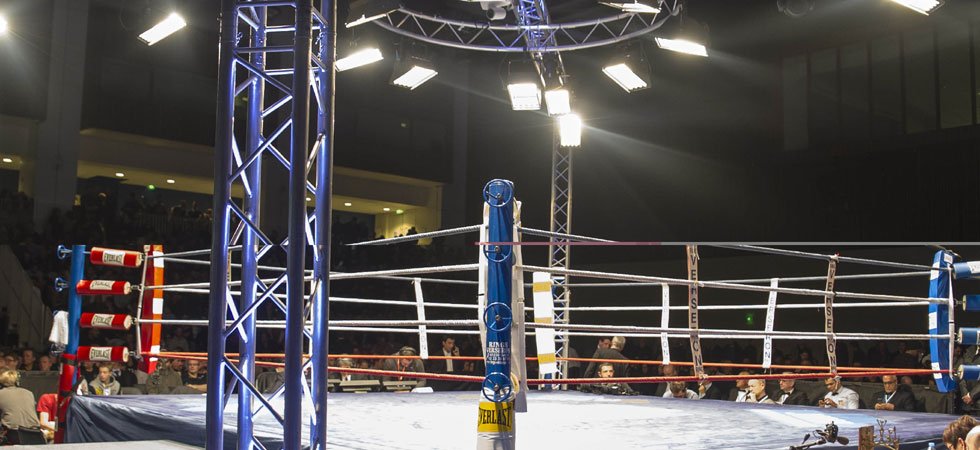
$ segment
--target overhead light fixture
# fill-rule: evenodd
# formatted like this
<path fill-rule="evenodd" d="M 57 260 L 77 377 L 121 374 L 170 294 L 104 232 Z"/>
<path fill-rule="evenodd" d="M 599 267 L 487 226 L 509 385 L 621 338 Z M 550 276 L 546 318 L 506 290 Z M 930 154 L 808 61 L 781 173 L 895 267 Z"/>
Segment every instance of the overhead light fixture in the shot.
<path fill-rule="evenodd" d="M 9 26 L 7 21 L 5 17 L 1 15 L 0 16 L 0 36 L 4 35 L 8 32 Z"/>
<path fill-rule="evenodd" d="M 395 215 L 400 215 L 404 214 L 405 211 L 402 209 L 396 209 L 395 213 L 397 214 Z"/>
<path fill-rule="evenodd" d="M 707 26 L 689 18 L 682 17 L 674 32 L 661 36 L 655 38 L 657 45 L 662 49 L 696 56 L 707 57 L 708 30 Z"/>
<path fill-rule="evenodd" d="M 166 179 L 166 183 L 169 184 L 175 184 L 175 180 L 173 179 Z"/>
<path fill-rule="evenodd" d="M 344 205 L 346 207 L 351 207 L 352 205 L 352 203 L 350 202 L 345 202 Z"/>
<path fill-rule="evenodd" d="M 312 198 L 308 197 L 305 197 L 306 202 L 308 202 L 312 201 Z"/>
<path fill-rule="evenodd" d="M 156 189 L 156 186 L 152 184 L 149 184 L 147 187 L 148 190 L 152 190 L 151 191 Z"/>
<path fill-rule="evenodd" d="M 570 94 L 568 90 L 564 88 L 558 88 L 545 91 L 545 100 L 548 114 L 552 116 L 557 116 L 571 113 L 570 104 Z"/>
<path fill-rule="evenodd" d="M 507 88 L 511 102 L 512 109 L 516 111 L 527 110 L 539 110 L 541 106 L 541 91 L 538 81 L 538 73 L 532 61 L 528 60 L 523 60 L 519 61 L 512 61 L 509 65 L 509 75 Z"/>
<path fill-rule="evenodd" d="M 126 175 L 122 172 L 116 172 L 115 175 L 116 177 L 120 177 L 120 178 L 125 176 Z"/>
<path fill-rule="evenodd" d="M 628 2 L 611 2 L 599 1 L 598 3 L 619 9 L 627 13 L 650 13 L 655 14 L 661 11 L 659 0 L 645 1 L 639 0 Z"/>
<path fill-rule="evenodd" d="M 432 78 L 436 76 L 438 72 L 432 63 L 422 58 L 410 55 L 403 58 L 396 63 L 392 76 L 391 84 L 413 90 Z"/>
<path fill-rule="evenodd" d="M 3 159 L 2 157 L 2 162 L 7 163 L 12 163 L 13 161 L 13 159 L 12 158 L 4 157 Z"/>
<path fill-rule="evenodd" d="M 182 16 L 176 13 L 171 14 L 148 30 L 139 35 L 139 39 L 151 46 L 186 26 L 186 22 Z"/>
<path fill-rule="evenodd" d="M 369 48 L 360 49 L 349 55 L 343 58 L 336 60 L 335 65 L 336 72 L 341 72 L 358 67 L 373 63 L 382 60 L 383 56 L 380 50 L 376 47 L 371 47 Z"/>
<path fill-rule="evenodd" d="M 628 47 L 624 53 L 610 61 L 602 70 L 602 71 L 622 88 L 628 92 L 632 92 L 648 88 L 650 79 L 649 68 L 643 55 L 642 51 L 642 47 Z"/>
<path fill-rule="evenodd" d="M 558 117 L 560 145 L 563 147 L 579 147 L 581 144 L 581 135 L 582 125 L 581 118 L 576 114 L 567 114 Z"/>
<path fill-rule="evenodd" d="M 784 14 L 792 18 L 800 18 L 805 16 L 813 10 L 815 5 L 815 0 L 777 0 L 777 9 Z"/>
<path fill-rule="evenodd" d="M 348 28 L 370 22 L 385 16 L 401 7 L 401 2 L 398 0 L 356 0 L 351 2 L 348 18 L 349 20 L 344 24 Z"/>
<path fill-rule="evenodd" d="M 924 15 L 929 15 L 944 4 L 944 0 L 890 0 L 893 2 L 906 7 Z"/>
<path fill-rule="evenodd" d="M 392 210 L 388 207 L 385 207 L 381 209 L 385 212 L 389 212 Z"/>

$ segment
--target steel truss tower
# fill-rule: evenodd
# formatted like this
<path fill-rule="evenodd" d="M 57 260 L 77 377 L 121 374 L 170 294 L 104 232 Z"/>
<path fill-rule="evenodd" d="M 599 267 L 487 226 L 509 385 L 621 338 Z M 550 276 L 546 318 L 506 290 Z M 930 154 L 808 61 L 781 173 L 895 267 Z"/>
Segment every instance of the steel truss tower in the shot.
<path fill-rule="evenodd" d="M 308 443 L 310 449 L 326 449 L 329 249 L 330 237 L 335 45 L 335 1 L 321 0 L 316 8 L 312 0 L 222 0 L 220 21 L 219 80 L 216 133 L 213 242 L 211 250 L 210 297 L 208 344 L 207 449 L 224 449 L 225 408 L 231 399 L 237 399 L 237 448 L 242 449 L 265 448 L 253 435 L 252 416 L 265 409 L 282 425 L 285 450 L 303 448 L 302 424 L 310 424 Z M 286 322 L 285 385 L 266 399 L 255 386 L 256 321 L 263 314 Z M 277 242 L 260 220 L 263 170 L 284 169 L 289 173 L 288 236 Z M 285 255 L 286 272 L 275 271 L 271 282 L 259 276 L 261 261 L 282 260 Z M 272 7 L 279 17 L 293 17 L 289 24 L 268 25 Z M 310 134 L 311 100 L 316 110 L 314 131 Z M 240 354 L 236 361 L 225 356 L 229 345 Z M 312 267 L 307 267 L 307 249 L 312 249 Z M 311 213 L 306 197 L 316 198 Z M 312 355 L 304 361 L 304 348 Z"/>

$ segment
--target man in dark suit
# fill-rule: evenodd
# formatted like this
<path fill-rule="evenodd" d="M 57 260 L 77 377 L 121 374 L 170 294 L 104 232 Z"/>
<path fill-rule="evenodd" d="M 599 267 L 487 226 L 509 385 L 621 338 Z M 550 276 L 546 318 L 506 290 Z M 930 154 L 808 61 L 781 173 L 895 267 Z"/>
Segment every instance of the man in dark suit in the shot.
<path fill-rule="evenodd" d="M 902 411 L 907 411 L 912 412 L 916 410 L 916 401 L 913 394 L 909 391 L 904 389 L 900 389 L 897 377 L 893 375 L 886 375 L 882 377 L 883 390 L 876 393 L 874 397 L 874 409 L 879 410 Z"/>
<path fill-rule="evenodd" d="M 621 353 L 625 345 L 625 337 L 619 336 L 614 336 L 611 340 L 610 349 L 599 347 L 591 358 L 596 359 L 606 359 L 623 360 L 627 361 L 630 360 Z M 583 375 L 584 378 L 596 378 L 598 374 L 598 363 L 591 362 Z M 617 377 L 629 377 L 629 365 L 616 363 L 614 369 Z"/>
<path fill-rule="evenodd" d="M 773 398 L 777 403 L 787 405 L 799 405 L 810 406 L 811 404 L 806 393 L 800 390 L 795 390 L 795 379 L 788 378 L 779 380 L 780 389 Z M 785 372 L 782 374 L 792 374 L 792 372 Z"/>
<path fill-rule="evenodd" d="M 717 384 L 710 381 L 706 381 L 699 384 L 699 399 L 716 400 L 728 400 L 728 393 L 721 388 Z"/>

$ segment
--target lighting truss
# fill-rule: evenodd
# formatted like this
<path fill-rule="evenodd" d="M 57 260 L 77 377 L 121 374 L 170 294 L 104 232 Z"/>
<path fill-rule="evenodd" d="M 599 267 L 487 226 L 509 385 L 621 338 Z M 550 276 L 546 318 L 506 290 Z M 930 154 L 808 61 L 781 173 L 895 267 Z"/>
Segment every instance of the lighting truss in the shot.
<path fill-rule="evenodd" d="M 454 20 L 430 15 L 405 8 L 394 11 L 373 23 L 394 33 L 424 42 L 448 47 L 471 50 L 497 52 L 528 52 L 526 40 L 529 34 L 541 34 L 533 40 L 551 43 L 546 47 L 536 50 L 549 53 L 594 48 L 621 42 L 644 35 L 659 28 L 672 16 L 679 12 L 679 0 L 661 4 L 661 12 L 653 15 L 627 12 L 591 20 L 560 23 L 543 22 L 538 24 L 505 24 Z"/>

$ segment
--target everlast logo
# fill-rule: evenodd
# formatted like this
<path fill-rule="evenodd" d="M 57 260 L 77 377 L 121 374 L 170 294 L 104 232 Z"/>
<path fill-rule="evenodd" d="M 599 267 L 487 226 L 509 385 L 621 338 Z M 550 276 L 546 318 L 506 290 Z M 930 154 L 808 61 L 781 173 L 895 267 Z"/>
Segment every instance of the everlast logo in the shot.
<path fill-rule="evenodd" d="M 92 290 L 111 290 L 112 288 L 113 282 L 108 280 L 93 280 L 90 284 L 89 288 Z"/>
<path fill-rule="evenodd" d="M 124 253 L 120 252 L 111 252 L 107 251 L 102 254 L 102 262 L 105 264 L 122 265 L 124 262 Z"/>
<path fill-rule="evenodd" d="M 111 360 L 111 347 L 96 347 L 91 349 L 89 355 L 89 359 L 95 361 L 107 361 Z"/>
<path fill-rule="evenodd" d="M 502 428 L 509 429 L 512 425 L 512 416 L 510 408 L 501 408 L 499 409 L 482 409 L 480 410 L 478 426 L 487 425 L 496 425 Z"/>
<path fill-rule="evenodd" d="M 91 325 L 93 327 L 111 327 L 112 323 L 113 315 L 105 314 L 94 314 L 92 318 Z"/>

